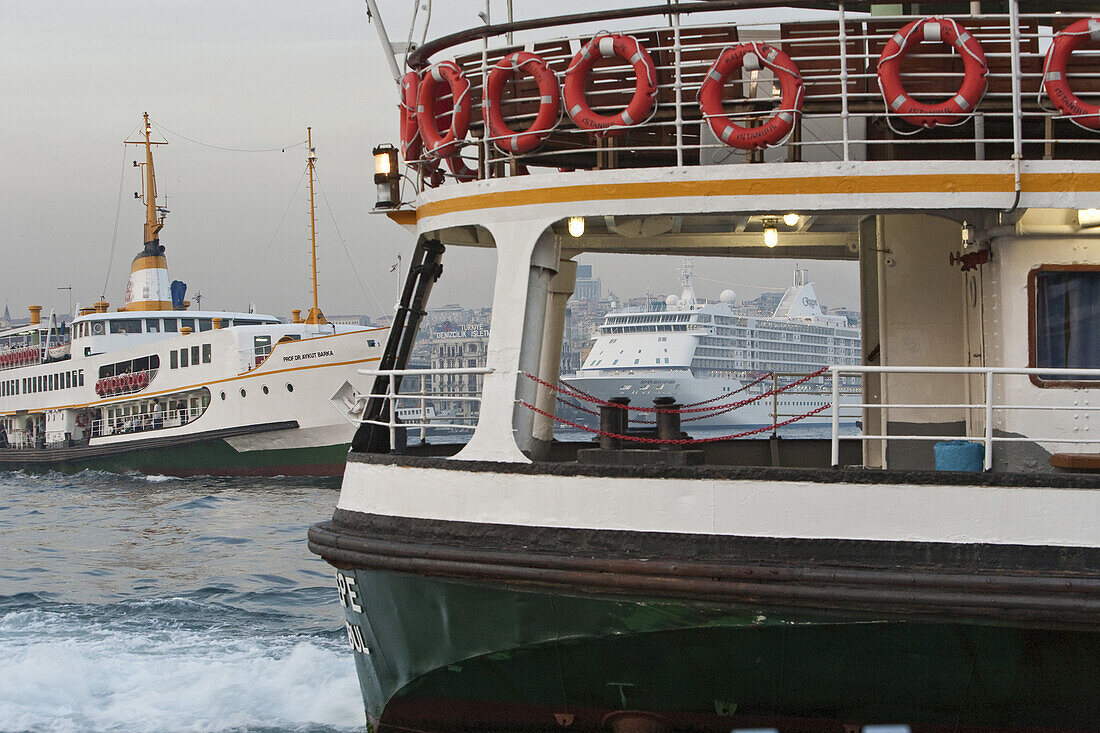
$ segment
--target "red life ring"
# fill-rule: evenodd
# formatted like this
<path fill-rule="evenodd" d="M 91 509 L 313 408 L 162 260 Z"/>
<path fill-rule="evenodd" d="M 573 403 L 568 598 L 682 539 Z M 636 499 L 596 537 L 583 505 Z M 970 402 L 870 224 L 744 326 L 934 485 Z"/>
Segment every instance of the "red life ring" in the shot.
<path fill-rule="evenodd" d="M 148 385 L 149 381 L 149 376 L 145 371 L 136 373 L 136 384 L 137 388 L 142 389 Z"/>
<path fill-rule="evenodd" d="M 428 154 L 440 158 L 448 158 L 457 153 L 459 143 L 463 140 L 468 132 L 471 114 L 470 83 L 454 61 L 445 61 L 431 67 L 420 80 L 417 95 L 417 120 L 421 136 Z M 438 84 L 445 81 L 449 87 L 453 106 L 449 128 L 445 133 L 440 132 L 435 118 Z"/>
<path fill-rule="evenodd" d="M 497 63 L 488 75 L 482 105 L 484 121 L 497 148 L 506 153 L 528 153 L 538 148 L 560 120 L 560 89 L 554 73 L 540 56 L 526 51 L 509 53 Z M 518 133 L 509 128 L 503 117 L 500 107 L 503 89 L 507 81 L 519 70 L 524 70 L 532 75 L 539 89 L 540 103 L 535 120 L 524 130 Z"/>
<path fill-rule="evenodd" d="M 129 373 L 124 376 L 125 382 L 125 386 L 128 390 L 132 390 L 136 388 L 137 384 L 137 375 L 133 373 Z"/>
<path fill-rule="evenodd" d="M 416 72 L 410 71 L 403 76 L 401 82 L 401 100 L 399 105 L 400 117 L 401 153 L 402 157 L 406 163 L 411 165 L 421 157 L 422 147 L 417 116 L 417 96 L 420 77 Z"/>
<path fill-rule="evenodd" d="M 122 387 L 122 382 L 121 377 L 117 376 L 111 378 L 110 385 L 110 391 L 113 393 L 119 392 Z"/>
<path fill-rule="evenodd" d="M 915 126 L 929 128 L 961 122 L 969 117 L 986 92 L 988 69 L 981 43 L 971 34 L 953 20 L 937 16 L 916 20 L 905 26 L 887 42 L 880 56 L 877 72 L 878 83 L 884 100 L 889 110 Z M 925 104 L 915 101 L 906 91 L 900 79 L 901 62 L 914 44 L 921 40 L 947 43 L 958 51 L 964 62 L 965 76 L 959 90 L 947 100 L 937 104 Z"/>
<path fill-rule="evenodd" d="M 613 136 L 621 134 L 628 128 L 647 119 L 655 108 L 657 88 L 655 67 L 647 51 L 634 37 L 615 34 L 599 34 L 582 47 L 573 58 L 565 74 L 563 96 L 567 113 L 577 126 L 598 136 Z M 588 75 L 599 57 L 606 57 L 617 56 L 628 61 L 633 66 L 636 79 L 634 95 L 625 109 L 613 116 L 606 116 L 595 113 L 588 104 L 585 97 L 585 87 Z"/>
<path fill-rule="evenodd" d="M 88 425 L 88 416 L 84 413 L 77 413 L 75 422 L 77 426 L 83 428 Z"/>
<path fill-rule="evenodd" d="M 1060 31 L 1054 39 L 1045 58 L 1043 74 L 1043 89 L 1058 110 L 1072 122 L 1085 129 L 1100 130 L 1100 106 L 1086 103 L 1073 93 L 1066 75 L 1069 58 L 1076 49 L 1090 41 L 1100 41 L 1100 18 L 1082 19 Z"/>
<path fill-rule="evenodd" d="M 785 138 L 793 128 L 801 111 L 804 87 L 798 67 L 783 51 L 763 43 L 753 42 L 724 49 L 710 69 L 699 90 L 698 97 L 703 114 L 715 136 L 728 145 L 743 150 L 762 148 L 777 144 Z M 782 93 L 779 110 L 763 125 L 758 127 L 747 127 L 734 123 L 724 114 L 722 95 L 728 76 L 743 67 L 753 70 L 765 66 L 773 70 L 780 82 Z"/>

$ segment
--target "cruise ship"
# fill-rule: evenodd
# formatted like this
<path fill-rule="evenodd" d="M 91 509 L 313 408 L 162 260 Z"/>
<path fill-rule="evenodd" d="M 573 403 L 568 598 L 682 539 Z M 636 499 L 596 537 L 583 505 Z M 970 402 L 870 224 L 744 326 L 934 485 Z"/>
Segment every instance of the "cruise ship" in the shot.
<path fill-rule="evenodd" d="M 706 404 L 709 409 L 687 418 L 700 427 L 774 424 L 830 404 L 831 396 L 824 377 L 813 378 L 795 389 L 767 395 L 778 384 L 800 379 L 829 365 L 860 364 L 860 333 L 845 317 L 823 313 L 807 270 L 795 267 L 792 285 L 787 289 L 771 317 L 752 315 L 746 308 L 737 306 L 735 292 L 723 290 L 718 302 L 707 302 L 696 297 L 692 262 L 686 261 L 681 270 L 682 292 L 646 307 L 617 309 L 607 315 L 580 370 L 562 379 L 570 390 L 602 400 L 629 398 L 634 405 L 649 405 L 654 398 L 672 397 L 681 405 Z M 847 404 L 857 404 L 858 381 L 847 385 Z M 858 419 L 858 408 L 842 411 L 841 417 L 850 423 Z M 831 420 L 831 415 L 819 413 L 803 418 L 807 422 Z"/>

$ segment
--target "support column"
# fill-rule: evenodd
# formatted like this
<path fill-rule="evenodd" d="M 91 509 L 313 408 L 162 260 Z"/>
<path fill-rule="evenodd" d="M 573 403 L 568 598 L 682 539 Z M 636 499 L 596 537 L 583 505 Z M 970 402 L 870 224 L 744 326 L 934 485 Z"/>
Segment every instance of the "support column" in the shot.
<path fill-rule="evenodd" d="M 533 412 L 517 404 L 517 399 L 533 404 L 536 397 L 535 383 L 520 374 L 524 371 L 536 374 L 539 365 L 548 286 L 559 258 L 554 235 L 548 230 L 553 219 L 497 222 L 485 225 L 494 239 L 497 257 L 493 297 L 493 312 L 487 351 L 487 367 L 494 370 L 484 378 L 478 425 L 468 444 L 456 455 L 455 459 L 515 462 L 530 462 L 523 452 L 530 447 Z"/>
<path fill-rule="evenodd" d="M 561 351 L 563 340 L 567 302 L 574 292 L 577 267 L 577 263 L 571 260 L 559 260 L 557 274 L 550 280 L 546 318 L 542 341 L 539 377 L 550 384 L 557 384 L 560 375 Z M 552 418 L 536 413 L 534 427 L 534 438 L 538 441 L 552 442 L 554 422 Z M 539 385 L 535 405 L 541 410 L 554 415 L 557 401 L 557 393 L 549 388 Z"/>

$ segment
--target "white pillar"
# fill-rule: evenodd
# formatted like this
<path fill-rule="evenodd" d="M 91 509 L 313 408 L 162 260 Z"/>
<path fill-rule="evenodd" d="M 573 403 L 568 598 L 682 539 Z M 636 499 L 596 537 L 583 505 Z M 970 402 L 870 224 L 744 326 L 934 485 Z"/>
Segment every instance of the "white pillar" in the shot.
<path fill-rule="evenodd" d="M 553 219 L 497 222 L 485 225 L 494 239 L 497 257 L 486 367 L 493 369 L 484 379 L 478 424 L 468 444 L 456 455 L 456 459 L 514 462 L 529 462 L 517 440 L 517 434 L 526 429 L 525 447 L 530 441 L 531 419 L 533 413 L 517 404 L 517 397 L 533 404 L 535 396 L 534 383 L 519 373 L 525 370 L 533 373 L 538 368 L 548 284 L 558 257 L 553 236 L 548 230 Z"/>
<path fill-rule="evenodd" d="M 576 277 L 577 263 L 570 260 L 559 260 L 557 273 L 550 281 L 547 309 L 540 361 L 538 376 L 548 383 L 557 384 L 560 375 L 561 353 L 565 322 L 566 305 L 574 290 Z M 536 440 L 549 442 L 553 440 L 554 419 L 535 413 L 534 436 Z M 544 411 L 554 415 L 558 394 L 549 388 L 539 385 L 535 406 Z"/>

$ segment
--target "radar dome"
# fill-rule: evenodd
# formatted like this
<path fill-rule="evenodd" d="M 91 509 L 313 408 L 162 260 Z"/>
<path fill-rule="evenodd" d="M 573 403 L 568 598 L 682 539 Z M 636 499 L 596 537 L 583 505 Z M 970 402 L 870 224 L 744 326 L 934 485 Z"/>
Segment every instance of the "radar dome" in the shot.
<path fill-rule="evenodd" d="M 665 300 L 666 306 L 671 307 L 677 307 L 679 304 L 679 297 L 674 294 L 669 294 Z"/>
<path fill-rule="evenodd" d="M 732 305 L 736 302 L 736 295 L 734 291 L 727 289 L 722 291 L 719 297 L 720 301 L 725 304 Z"/>

